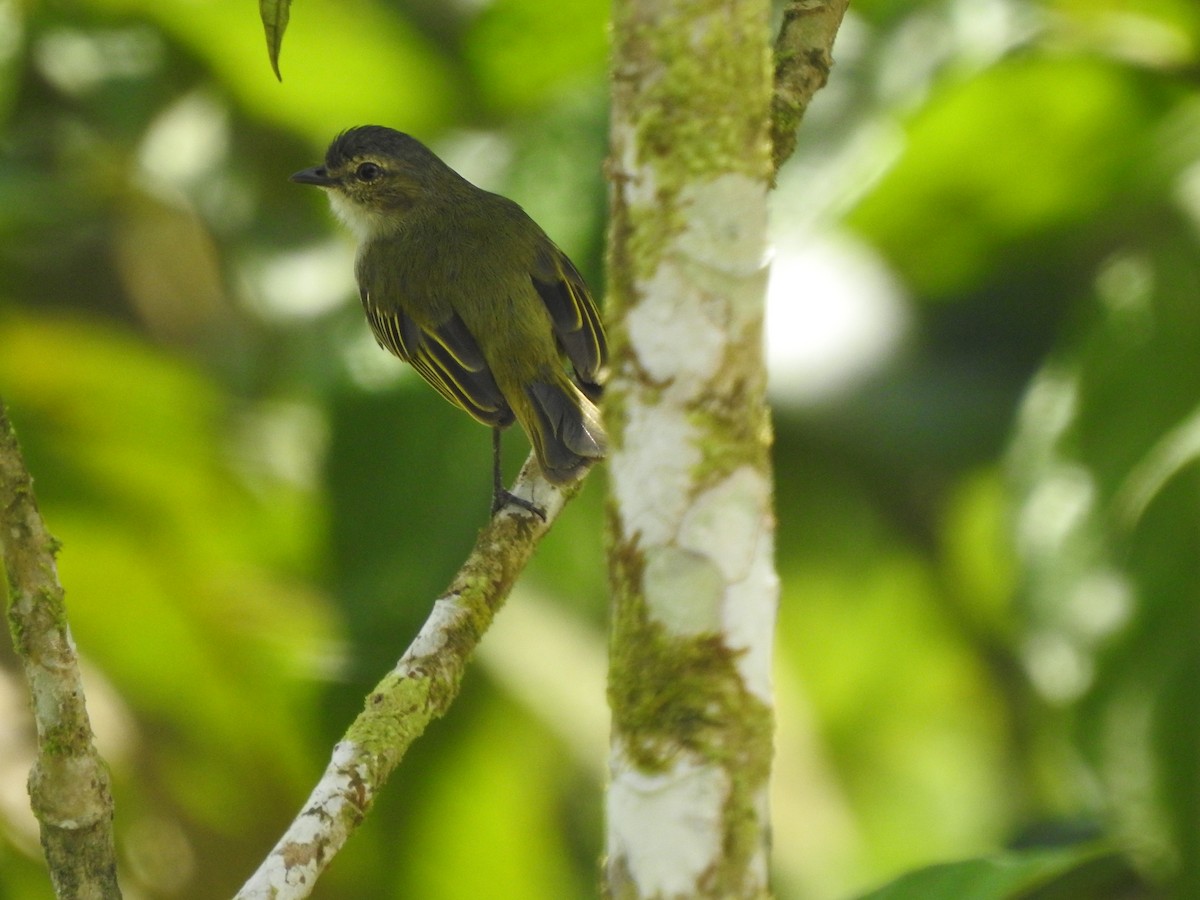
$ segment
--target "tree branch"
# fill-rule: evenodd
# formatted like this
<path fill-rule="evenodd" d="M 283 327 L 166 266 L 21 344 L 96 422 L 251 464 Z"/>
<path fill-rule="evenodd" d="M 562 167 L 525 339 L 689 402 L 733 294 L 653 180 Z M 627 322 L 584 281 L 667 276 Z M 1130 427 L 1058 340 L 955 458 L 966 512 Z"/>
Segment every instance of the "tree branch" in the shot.
<path fill-rule="evenodd" d="M 37 755 L 28 786 L 53 884 L 58 897 L 119 898 L 112 827 L 113 809 L 108 770 L 94 747 L 74 645 L 67 624 L 63 590 L 58 580 L 55 562 L 57 542 L 47 530 L 37 508 L 30 477 L 3 402 L 0 397 L 0 549 L 8 587 L 8 621 L 14 647 L 21 660 L 30 693 L 37 734 Z"/>
<path fill-rule="evenodd" d="M 790 0 L 784 12 L 781 28 L 775 43 L 774 93 L 771 110 L 771 130 L 773 145 L 773 165 L 776 174 L 795 150 L 797 130 L 813 96 L 826 83 L 833 64 L 832 47 L 850 0 Z"/>
<path fill-rule="evenodd" d="M 365 707 L 334 748 L 331 761 L 301 811 L 261 865 L 237 894 L 235 900 L 295 900 L 309 896 L 319 875 L 363 819 L 385 781 L 431 720 L 444 714 L 457 694 L 471 655 L 539 543 L 579 483 L 560 490 L 543 480 L 531 455 L 514 484 L 514 494 L 536 502 L 545 511 L 545 521 L 512 506 L 506 507 L 481 531 L 473 549 L 446 592 L 435 601 L 430 616 L 400 660 L 367 697 Z"/>

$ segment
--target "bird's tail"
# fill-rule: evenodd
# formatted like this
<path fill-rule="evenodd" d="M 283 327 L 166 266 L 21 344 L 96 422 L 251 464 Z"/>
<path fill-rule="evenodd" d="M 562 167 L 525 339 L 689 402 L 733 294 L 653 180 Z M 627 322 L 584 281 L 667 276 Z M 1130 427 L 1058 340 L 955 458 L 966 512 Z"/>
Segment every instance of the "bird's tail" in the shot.
<path fill-rule="evenodd" d="M 607 451 L 607 439 L 597 407 L 563 372 L 545 379 L 532 381 L 525 386 L 529 415 L 518 415 L 530 439 L 545 477 L 554 484 L 564 484 L 577 480 L 591 464 L 604 457 Z"/>

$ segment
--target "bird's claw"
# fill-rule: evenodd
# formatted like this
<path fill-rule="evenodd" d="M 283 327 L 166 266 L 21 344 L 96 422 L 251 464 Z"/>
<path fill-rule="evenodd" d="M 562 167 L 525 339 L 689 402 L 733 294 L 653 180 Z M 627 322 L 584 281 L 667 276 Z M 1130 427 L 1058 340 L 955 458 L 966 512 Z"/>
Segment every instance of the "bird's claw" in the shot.
<path fill-rule="evenodd" d="M 546 515 L 544 509 L 527 499 L 520 497 L 505 489 L 501 489 L 494 494 L 492 506 L 492 513 L 493 517 L 501 511 L 505 505 L 510 504 L 534 514 L 544 522 L 546 521 Z"/>

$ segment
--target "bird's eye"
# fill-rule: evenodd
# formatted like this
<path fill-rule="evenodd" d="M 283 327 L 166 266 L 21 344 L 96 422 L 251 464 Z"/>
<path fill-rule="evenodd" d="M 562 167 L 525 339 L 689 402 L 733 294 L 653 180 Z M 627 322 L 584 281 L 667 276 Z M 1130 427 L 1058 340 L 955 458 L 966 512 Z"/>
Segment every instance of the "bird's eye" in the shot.
<path fill-rule="evenodd" d="M 367 182 L 371 182 L 377 180 L 383 173 L 382 167 L 370 162 L 364 162 L 357 167 L 356 172 L 356 176 L 360 181 Z"/>

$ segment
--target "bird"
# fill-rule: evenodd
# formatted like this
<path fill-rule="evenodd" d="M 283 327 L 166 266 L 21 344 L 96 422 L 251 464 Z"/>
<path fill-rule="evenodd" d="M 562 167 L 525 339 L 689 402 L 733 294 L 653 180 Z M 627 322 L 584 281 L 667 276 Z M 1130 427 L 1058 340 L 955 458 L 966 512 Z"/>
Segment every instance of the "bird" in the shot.
<path fill-rule="evenodd" d="M 569 258 L 516 202 L 473 185 L 413 136 L 384 126 L 366 125 L 346 129 L 331 141 L 322 164 L 292 174 L 294 183 L 317 186 L 327 193 L 333 213 L 358 239 L 355 272 L 362 307 L 378 345 L 408 363 L 449 402 L 492 429 L 493 516 L 509 503 L 545 518 L 543 508 L 504 489 L 501 472 L 501 432 L 515 421 L 526 431 L 544 478 L 556 485 L 572 484 L 607 453 L 607 438 L 597 406 L 607 370 L 608 346 L 600 314 L 584 279 Z"/>

